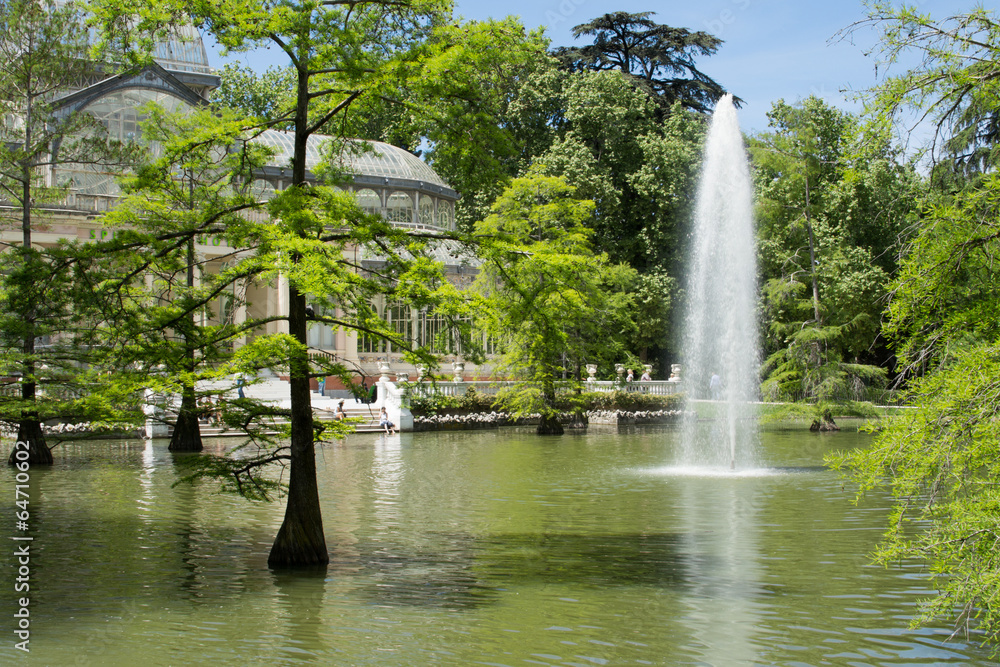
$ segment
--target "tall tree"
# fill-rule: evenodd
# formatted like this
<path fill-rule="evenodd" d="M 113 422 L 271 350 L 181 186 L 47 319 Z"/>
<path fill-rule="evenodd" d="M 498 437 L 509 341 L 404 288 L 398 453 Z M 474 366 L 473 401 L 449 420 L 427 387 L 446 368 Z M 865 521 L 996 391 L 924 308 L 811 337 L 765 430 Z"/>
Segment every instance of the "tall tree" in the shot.
<path fill-rule="evenodd" d="M 896 163 L 893 151 L 885 144 L 861 154 L 856 134 L 857 120 L 814 97 L 792 107 L 779 100 L 768 114 L 775 131 L 755 136 L 749 144 L 757 171 L 759 241 L 766 313 L 768 361 L 764 366 L 769 376 L 764 386 L 776 396 L 822 401 L 844 399 L 869 382 L 880 383 L 886 358 L 876 356 L 880 309 L 890 275 L 894 272 L 900 237 L 912 208 L 915 180 L 912 169 Z"/>
<path fill-rule="evenodd" d="M 593 233 L 586 225 L 593 211 L 593 202 L 575 198 L 575 190 L 561 178 L 532 175 L 514 180 L 494 206 L 492 214 L 477 225 L 476 233 L 493 240 L 486 246 L 485 261 L 477 278 L 478 289 L 487 304 L 481 324 L 497 341 L 502 353 L 500 365 L 520 381 L 513 404 L 519 413 L 540 413 L 539 434 L 562 434 L 556 398 L 556 383 L 566 371 L 567 351 L 578 353 L 585 346 L 584 331 L 593 335 L 590 324 L 607 319 L 608 294 L 602 290 L 601 277 L 607 267 L 607 258 L 593 251 L 590 240 Z"/>
<path fill-rule="evenodd" d="M 915 53 L 920 59 L 921 65 L 890 76 L 879 86 L 877 95 L 867 96 L 868 113 L 880 125 L 896 121 L 908 122 L 907 132 L 930 120 L 933 127 L 933 138 L 929 148 L 932 159 L 938 162 L 937 176 L 954 185 L 953 180 L 984 173 L 1000 165 L 1000 114 L 995 103 L 1000 90 L 1000 25 L 994 12 L 981 8 L 939 20 L 911 5 L 898 6 L 881 0 L 867 0 L 868 16 L 844 31 L 848 34 L 859 29 L 873 28 L 883 35 L 876 48 L 885 69 L 890 71 L 903 59 Z"/>
<path fill-rule="evenodd" d="M 665 115 L 676 102 L 693 111 L 708 112 L 727 91 L 695 66 L 695 57 L 713 55 L 724 41 L 705 32 L 695 32 L 654 22 L 651 18 L 655 12 L 630 13 L 618 10 L 573 28 L 573 37 L 594 36 L 594 43 L 580 47 L 558 47 L 553 52 L 565 68 L 572 71 L 595 70 L 617 70 L 656 101 L 661 112 Z"/>
<path fill-rule="evenodd" d="M 242 249 L 228 243 L 247 228 L 242 216 L 263 207 L 254 190 L 254 175 L 271 155 L 263 145 L 245 140 L 246 121 L 218 111 L 186 109 L 171 115 L 154 106 L 145 109 L 146 118 L 141 127 L 142 143 L 152 149 L 122 184 L 123 196 L 117 207 L 102 218 L 112 235 L 111 240 L 85 247 L 95 307 L 102 320 L 100 357 L 107 366 L 116 368 L 117 382 L 132 385 L 136 394 L 181 395 L 175 416 L 166 417 L 173 426 L 169 447 L 170 451 L 201 451 L 200 418 L 207 415 L 201 399 L 217 402 L 221 390 L 198 390 L 199 382 L 218 379 L 231 371 L 233 342 L 260 326 L 254 320 L 235 322 L 232 315 L 245 303 L 245 286 L 261 272 L 259 262 L 241 256 Z M 211 271 L 196 246 L 225 238 L 231 253 L 214 261 L 222 269 Z"/>
<path fill-rule="evenodd" d="M 76 408 L 64 400 L 69 395 L 64 384 L 79 375 L 74 352 L 68 349 L 75 340 L 68 333 L 86 331 L 84 324 L 72 316 L 68 303 L 73 272 L 70 258 L 58 248 L 39 245 L 32 236 L 46 221 L 46 208 L 66 196 L 66 189 L 52 182 L 52 170 L 59 165 L 115 161 L 117 146 L 107 140 L 104 128 L 88 114 L 62 110 L 58 98 L 64 91 L 78 87 L 93 74 L 94 64 L 87 59 L 88 37 L 81 12 L 72 4 L 43 0 L 14 0 L 0 5 L 0 170 L 0 197 L 12 206 L 0 215 L 12 222 L 11 211 L 15 212 L 20 238 L 7 244 L 2 256 L 4 283 L 0 304 L 0 345 L 3 349 L 0 376 L 18 378 L 19 397 L 0 400 L 0 420 L 17 425 L 17 439 L 29 442 L 29 463 L 50 464 L 52 460 L 40 422 L 54 417 L 86 418 L 78 401 Z M 46 350 L 39 349 L 37 341 L 56 336 Z M 39 392 L 40 384 L 47 385 L 44 395 Z"/>
<path fill-rule="evenodd" d="M 328 562 L 315 469 L 315 432 L 321 428 L 313 419 L 309 387 L 310 377 L 330 370 L 316 367 L 307 352 L 306 329 L 310 320 L 390 339 L 403 348 L 415 345 L 374 315 L 370 300 L 379 294 L 459 320 L 462 298 L 444 277 L 442 265 L 428 256 L 445 234 L 397 229 L 378 216 L 364 215 L 349 195 L 337 192 L 324 178 L 341 178 L 333 163 L 315 171 L 320 180 L 312 180 L 307 170 L 307 145 L 323 131 L 342 131 L 338 122 L 360 99 L 399 88 L 408 76 L 430 73 L 428 86 L 439 78 L 449 82 L 452 72 L 439 63 L 455 61 L 464 68 L 473 66 L 454 52 L 465 47 L 461 41 L 427 39 L 447 18 L 450 4 L 430 0 L 402 3 L 389 0 L 360 3 L 331 1 L 281 2 L 272 6 L 206 0 L 194 3 L 157 2 L 138 20 L 117 0 L 95 2 L 107 42 L 118 42 L 140 30 L 155 35 L 188 14 L 227 48 L 237 50 L 268 44 L 286 56 L 295 81 L 288 108 L 275 117 L 259 120 L 264 125 L 289 122 L 292 148 L 290 185 L 267 202 L 271 221 L 234 232 L 234 240 L 272 268 L 260 278 L 287 281 L 287 332 L 256 337 L 238 353 L 248 358 L 264 359 L 288 369 L 291 399 L 288 448 L 269 451 L 233 471 L 244 475 L 269 462 L 286 462 L 289 467 L 286 512 L 267 561 L 273 567 L 321 565 Z M 364 271 L 347 257 L 353 247 L 385 259 L 383 267 Z M 336 157 L 345 144 L 335 140 L 327 147 L 329 156 Z M 415 350 L 413 359 L 433 363 L 431 354 Z M 438 88 L 446 99 L 449 87 Z"/>
<path fill-rule="evenodd" d="M 910 384 L 909 400 L 914 407 L 881 430 L 872 447 L 836 457 L 833 462 L 851 471 L 862 493 L 876 487 L 888 487 L 894 495 L 894 509 L 876 558 L 881 562 L 896 562 L 905 557 L 926 561 L 938 592 L 924 602 L 914 624 L 940 617 L 955 617 L 957 629 L 977 629 L 991 643 L 1000 638 L 1000 561 L 997 542 L 998 409 L 997 375 L 1000 370 L 1000 306 L 995 258 L 1000 249 L 1000 180 L 991 166 L 980 174 L 977 167 L 964 179 L 961 168 L 923 203 L 920 224 L 904 249 L 900 272 L 891 289 L 887 329 Z M 997 78 L 1000 73 L 1000 24 L 994 12 L 978 9 L 939 22 L 909 7 L 899 8 L 881 2 L 871 3 L 868 22 L 882 30 L 881 46 L 893 61 L 903 54 L 916 54 L 915 66 L 889 77 L 868 94 L 874 130 L 881 134 L 901 109 L 937 120 L 937 143 L 972 147 L 969 120 L 978 116 L 977 127 L 989 127 L 989 114 L 995 112 Z M 985 133 L 976 141 L 987 166 L 995 154 L 995 141 Z"/>

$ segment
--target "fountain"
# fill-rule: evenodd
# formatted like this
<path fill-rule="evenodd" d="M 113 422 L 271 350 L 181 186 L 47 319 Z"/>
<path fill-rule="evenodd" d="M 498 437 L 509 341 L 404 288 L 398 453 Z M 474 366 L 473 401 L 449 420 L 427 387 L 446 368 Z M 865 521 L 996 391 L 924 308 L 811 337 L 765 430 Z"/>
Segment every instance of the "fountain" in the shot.
<path fill-rule="evenodd" d="M 727 465 L 731 469 L 753 467 L 757 430 L 751 427 L 757 397 L 759 360 L 755 310 L 757 295 L 756 267 L 752 207 L 752 185 L 744 146 L 732 95 L 727 94 L 717 103 L 706 142 L 703 166 L 694 219 L 692 252 L 687 285 L 688 302 L 683 349 L 689 411 L 699 409 L 699 414 L 714 413 L 716 427 L 707 432 L 692 419 L 685 425 L 684 439 L 684 464 L 717 467 Z"/>

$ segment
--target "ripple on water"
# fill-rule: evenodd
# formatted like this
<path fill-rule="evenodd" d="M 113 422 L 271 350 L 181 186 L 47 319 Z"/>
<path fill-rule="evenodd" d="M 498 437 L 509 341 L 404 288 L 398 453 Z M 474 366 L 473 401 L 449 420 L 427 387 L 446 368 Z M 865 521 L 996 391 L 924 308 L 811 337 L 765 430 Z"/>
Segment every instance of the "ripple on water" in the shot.
<path fill-rule="evenodd" d="M 748 478 L 774 477 L 797 474 L 827 472 L 826 468 L 819 466 L 785 467 L 763 467 L 740 469 L 731 469 L 727 467 L 700 466 L 694 465 L 671 465 L 652 468 L 633 469 L 638 474 L 651 476 L 672 477 L 733 479 Z"/>

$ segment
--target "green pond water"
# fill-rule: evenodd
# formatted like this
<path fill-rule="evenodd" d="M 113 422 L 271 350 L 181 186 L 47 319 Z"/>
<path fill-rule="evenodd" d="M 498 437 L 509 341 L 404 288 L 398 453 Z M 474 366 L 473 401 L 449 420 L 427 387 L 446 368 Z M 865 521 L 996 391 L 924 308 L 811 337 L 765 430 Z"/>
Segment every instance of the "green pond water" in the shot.
<path fill-rule="evenodd" d="M 14 470 L 0 470 L 0 519 L 7 555 L 0 559 L 0 664 L 63 665 L 750 665 L 994 665 L 974 637 L 949 639 L 949 627 L 906 630 L 919 599 L 930 592 L 919 562 L 883 570 L 866 563 L 886 520 L 887 498 L 876 493 L 858 507 L 836 474 L 822 467 L 824 452 L 865 445 L 867 435 L 768 431 L 761 435 L 759 467 L 735 473 L 677 467 L 680 433 L 666 428 L 592 429 L 588 434 L 540 439 L 529 430 L 363 435 L 320 447 L 318 456 L 321 496 L 331 564 L 323 573 L 289 575 L 268 571 L 265 559 L 285 508 L 218 495 L 210 482 L 174 486 L 183 470 L 162 441 L 102 442 L 59 446 L 52 469 L 30 471 L 30 654 L 15 650 L 15 545 Z M 235 443 L 212 441 L 215 450 Z"/>

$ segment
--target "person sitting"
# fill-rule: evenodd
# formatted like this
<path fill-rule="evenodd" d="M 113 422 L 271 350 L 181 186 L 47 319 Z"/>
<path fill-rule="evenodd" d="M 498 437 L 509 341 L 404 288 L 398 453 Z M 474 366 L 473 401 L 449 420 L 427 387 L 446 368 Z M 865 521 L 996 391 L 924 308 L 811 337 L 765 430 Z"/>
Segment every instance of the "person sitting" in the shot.
<path fill-rule="evenodd" d="M 346 413 L 344 409 L 344 401 L 342 400 L 338 403 L 335 414 L 335 419 L 342 420 L 346 419 Z"/>
<path fill-rule="evenodd" d="M 394 424 L 389 418 L 385 407 L 382 407 L 380 411 L 380 418 L 379 425 L 384 428 L 386 433 L 396 433 L 396 429 Z"/>
<path fill-rule="evenodd" d="M 634 379 L 633 373 L 633 369 L 628 369 L 627 372 L 627 376 L 625 382 L 628 383 L 632 383 Z"/>
<path fill-rule="evenodd" d="M 640 381 L 645 382 L 651 381 L 651 376 L 648 370 L 644 370 L 644 371 L 640 379 Z"/>

